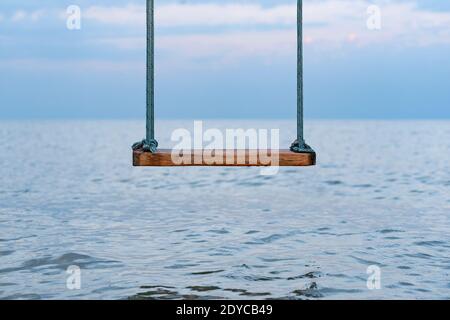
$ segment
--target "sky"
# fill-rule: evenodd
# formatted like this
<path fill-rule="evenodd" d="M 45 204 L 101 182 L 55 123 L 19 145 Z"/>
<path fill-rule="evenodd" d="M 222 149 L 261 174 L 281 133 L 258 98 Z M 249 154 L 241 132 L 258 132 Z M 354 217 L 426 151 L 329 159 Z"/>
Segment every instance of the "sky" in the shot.
<path fill-rule="evenodd" d="M 305 114 L 307 118 L 346 119 L 450 119 L 450 1 L 436 0 L 304 0 L 304 18 Z M 136 119 L 145 117 L 145 0 L 0 0 L 0 119 L 73 119 Z M 156 117 L 166 119 L 251 118 L 257 119 L 294 118 L 296 106 L 296 2 L 289 0 L 261 0 L 183 1 L 155 0 L 156 65 L 155 88 Z M 67 7 L 77 5 L 81 11 L 81 27 L 78 31 L 67 28 Z M 377 20 L 379 28 L 372 28 Z"/>

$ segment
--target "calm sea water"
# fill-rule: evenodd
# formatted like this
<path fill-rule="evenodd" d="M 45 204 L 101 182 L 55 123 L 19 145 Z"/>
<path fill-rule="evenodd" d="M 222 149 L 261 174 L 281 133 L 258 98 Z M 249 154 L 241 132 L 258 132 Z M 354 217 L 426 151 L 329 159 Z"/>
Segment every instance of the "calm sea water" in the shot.
<path fill-rule="evenodd" d="M 308 121 L 308 140 L 318 153 L 319 166 L 312 168 L 283 168 L 277 176 L 260 176 L 258 168 L 132 168 L 130 145 L 144 136 L 143 122 L 111 121 L 33 121 L 27 122 L 0 122 L 0 298 L 9 299 L 140 299 L 220 298 L 351 299 L 413 299 L 450 298 L 450 122 Z M 288 146 L 294 136 L 294 123 L 286 121 L 223 122 L 207 121 L 206 127 L 281 128 L 282 145 Z M 170 146 L 169 138 L 172 128 L 192 127 L 192 122 L 163 121 L 158 123 L 158 135 L 163 146 Z M 81 267 L 81 290 L 70 290 L 66 288 L 67 268 L 72 265 Z M 381 267 L 381 290 L 368 290 L 366 270 L 371 264 Z"/>

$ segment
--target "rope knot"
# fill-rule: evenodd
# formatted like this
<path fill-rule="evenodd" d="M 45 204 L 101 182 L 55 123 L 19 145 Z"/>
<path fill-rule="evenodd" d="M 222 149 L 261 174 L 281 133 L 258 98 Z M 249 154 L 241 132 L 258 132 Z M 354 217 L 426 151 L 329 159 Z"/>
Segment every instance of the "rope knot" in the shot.
<path fill-rule="evenodd" d="M 303 141 L 295 140 L 292 144 L 290 148 L 291 151 L 297 153 L 314 153 L 314 150 L 308 145 Z"/>
<path fill-rule="evenodd" d="M 140 142 L 135 143 L 132 147 L 133 150 L 142 150 L 146 152 L 155 153 L 156 153 L 158 145 L 158 143 L 156 140 L 152 139 L 149 141 L 148 141 L 145 139 Z"/>

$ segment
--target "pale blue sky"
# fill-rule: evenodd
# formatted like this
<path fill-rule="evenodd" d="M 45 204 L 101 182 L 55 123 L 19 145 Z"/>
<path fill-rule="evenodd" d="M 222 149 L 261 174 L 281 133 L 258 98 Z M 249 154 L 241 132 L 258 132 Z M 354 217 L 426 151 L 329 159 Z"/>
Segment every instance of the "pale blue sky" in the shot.
<path fill-rule="evenodd" d="M 52 1 L 48 0 L 0 0 L 0 118 L 143 118 L 145 111 L 145 1 L 89 0 Z M 450 118 L 450 1 L 432 0 L 411 1 L 305 0 L 305 98 L 306 116 L 310 118 Z M 159 118 L 295 118 L 295 1 L 238 1 L 156 1 L 157 20 L 156 59 L 156 113 Z M 75 4 L 82 9 L 82 30 L 71 31 L 66 28 L 66 7 Z M 369 30 L 366 25 L 368 7 L 376 3 L 381 9 L 381 30 Z"/>

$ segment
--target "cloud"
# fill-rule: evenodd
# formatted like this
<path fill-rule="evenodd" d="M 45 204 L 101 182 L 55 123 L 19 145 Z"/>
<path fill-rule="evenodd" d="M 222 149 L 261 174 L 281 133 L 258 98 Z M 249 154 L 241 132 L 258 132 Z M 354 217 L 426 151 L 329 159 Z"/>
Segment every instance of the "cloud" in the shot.
<path fill-rule="evenodd" d="M 116 72 L 120 73 L 133 72 L 133 73 L 142 72 L 145 63 L 133 60 L 127 61 L 112 61 L 96 59 L 89 59 L 83 60 L 79 59 L 75 60 L 66 60 L 44 59 L 31 58 L 29 59 L 0 59 L 0 70 L 14 69 L 18 70 L 46 72 L 51 71 L 76 72 L 82 73 L 91 72 Z"/>
<path fill-rule="evenodd" d="M 95 21 L 100 23 L 107 24 L 118 25 L 137 26 L 145 26 L 145 6 L 142 6 L 130 4 L 122 7 L 91 6 L 86 9 L 82 9 L 82 18 Z M 64 16 L 66 15 L 64 12 Z"/>
<path fill-rule="evenodd" d="M 173 36 L 162 37 L 159 43 L 160 50 L 173 51 L 173 48 L 178 48 L 181 54 L 189 56 L 193 58 L 206 58 L 210 56 L 219 56 L 224 55 L 233 58 L 237 58 L 241 56 L 253 57 L 262 56 L 280 56 L 290 52 L 294 53 L 296 46 L 295 38 L 296 34 L 294 30 L 289 30 L 281 31 L 255 32 L 240 32 L 219 34 L 221 36 L 200 34 Z"/>
<path fill-rule="evenodd" d="M 374 2 L 363 0 L 317 0 L 315 1 L 305 1 L 304 7 L 305 39 L 306 44 L 319 44 L 323 47 L 345 46 L 349 44 L 362 46 L 367 45 L 389 44 L 422 46 L 434 44 L 450 44 L 450 11 L 432 11 L 421 8 L 415 1 L 378 1 L 381 12 L 382 30 L 369 31 L 366 24 L 368 18 L 367 9 Z M 296 25 L 296 4 L 294 0 L 291 4 L 282 4 L 270 6 L 244 3 L 197 3 L 157 5 L 155 11 L 156 27 L 165 34 L 183 35 L 191 37 L 199 33 L 214 34 L 218 37 L 225 37 L 224 42 L 230 43 L 226 30 L 230 33 L 238 30 L 245 33 L 248 28 L 269 34 L 273 30 L 283 30 L 292 33 Z M 128 4 L 123 6 L 94 6 L 82 7 L 82 19 L 110 26 L 117 26 L 121 28 L 117 34 L 117 39 L 104 42 L 122 49 L 130 49 L 141 48 L 140 41 L 136 40 L 137 32 L 135 28 L 139 28 L 139 36 L 145 27 L 145 5 Z M 10 19 L 16 23 L 25 20 L 37 21 L 54 11 L 42 9 L 28 12 L 19 9 Z M 67 19 L 66 10 L 59 10 L 57 16 L 61 19 Z M 90 25 L 90 28 L 98 28 L 98 31 L 107 30 L 102 27 Z M 268 38 L 268 41 L 273 43 L 278 40 Z M 183 27 L 182 33 L 178 32 Z"/>
<path fill-rule="evenodd" d="M 19 10 L 15 12 L 11 18 L 12 21 L 14 22 L 18 22 L 23 20 L 27 17 L 27 13 L 26 12 L 22 10 Z"/>
<path fill-rule="evenodd" d="M 382 29 L 378 31 L 371 31 L 367 29 L 366 22 L 368 18 L 367 9 L 371 2 L 360 0 L 326 0 L 305 2 L 304 16 L 305 28 L 305 41 L 311 43 L 337 44 L 354 43 L 362 45 L 367 44 L 393 42 L 421 45 L 450 42 L 450 12 L 427 11 L 419 8 L 415 2 L 384 2 L 380 4 L 382 23 Z M 270 26 L 274 28 L 295 28 L 296 22 L 296 4 L 280 5 L 265 7 L 255 4 L 174 4 L 157 6 L 155 12 L 157 28 L 194 27 L 202 27 L 206 29 L 211 27 L 230 26 L 242 27 L 251 26 Z M 83 10 L 83 18 L 105 24 L 127 26 L 138 26 L 143 28 L 145 24 L 145 6 L 128 5 L 121 7 L 108 7 L 94 6 Z M 219 34 L 217 36 L 227 36 Z"/>
<path fill-rule="evenodd" d="M 291 4 L 282 4 L 267 6 L 244 3 L 199 3 L 157 5 L 155 9 L 157 30 L 156 48 L 160 58 L 170 64 L 179 66 L 200 61 L 209 61 L 225 63 L 236 62 L 243 59 L 261 59 L 266 62 L 276 61 L 295 55 L 296 39 L 296 5 L 294 0 Z M 306 45 L 315 49 L 335 52 L 346 47 L 382 46 L 399 47 L 422 46 L 450 44 L 450 11 L 430 11 L 418 6 L 415 1 L 377 1 L 381 11 L 381 30 L 372 31 L 367 28 L 367 8 L 374 2 L 361 0 L 311 0 L 304 3 L 304 41 Z M 82 19 L 95 23 L 83 23 L 84 36 L 80 47 L 96 48 L 100 50 L 110 49 L 125 50 L 145 50 L 145 5 L 128 4 L 121 6 L 92 6 L 82 7 Z M 35 11 L 17 11 L 12 18 L 18 22 L 28 18 L 35 21 L 55 16 L 59 19 L 67 19 L 66 11 L 47 8 Z M 126 53 L 119 54 L 126 58 Z"/>
<path fill-rule="evenodd" d="M 264 8 L 259 5 L 241 4 L 172 4 L 157 6 L 155 12 L 155 19 L 158 25 L 162 27 L 173 27 L 202 26 L 206 27 L 217 26 L 265 25 L 292 25 L 296 23 L 296 7 L 291 5 L 281 5 L 268 8 Z M 94 20 L 102 23 L 118 25 L 144 26 L 145 22 L 145 6 L 133 5 L 128 5 L 123 7 L 115 7 L 93 6 L 85 10 L 83 14 L 83 18 Z"/>
<path fill-rule="evenodd" d="M 168 70 L 205 67 L 220 67 L 239 64 L 244 59 L 258 60 L 265 64 L 271 64 L 276 61 L 282 61 L 287 57 L 295 58 L 296 49 L 296 30 L 275 30 L 266 32 L 251 31 L 243 32 L 229 32 L 221 34 L 204 34 L 200 33 L 185 35 L 167 35 L 159 37 L 156 42 L 156 53 L 158 61 L 158 66 Z M 98 39 L 91 43 L 102 47 L 111 46 L 123 50 L 136 50 L 145 51 L 146 41 L 145 37 L 123 37 L 121 38 L 108 38 Z"/>
<path fill-rule="evenodd" d="M 16 23 L 29 20 L 29 21 L 36 22 L 40 20 L 45 15 L 46 11 L 42 9 L 38 10 L 28 12 L 23 10 L 17 10 L 11 17 L 11 21 Z"/>
<path fill-rule="evenodd" d="M 32 22 L 37 21 L 44 17 L 44 16 L 46 13 L 46 11 L 44 10 L 38 10 L 31 12 L 29 16 Z"/>
<path fill-rule="evenodd" d="M 102 38 L 100 38 L 89 42 L 93 45 L 105 45 L 113 47 L 117 49 L 126 50 L 138 50 L 146 48 L 146 38 L 142 37 L 127 37 Z"/>
<path fill-rule="evenodd" d="M 280 5 L 267 8 L 254 4 L 211 4 L 181 5 L 173 4 L 160 7 L 156 15 L 157 22 L 162 26 L 235 26 L 258 25 L 276 25 L 280 26 L 296 24 L 296 5 Z"/>

